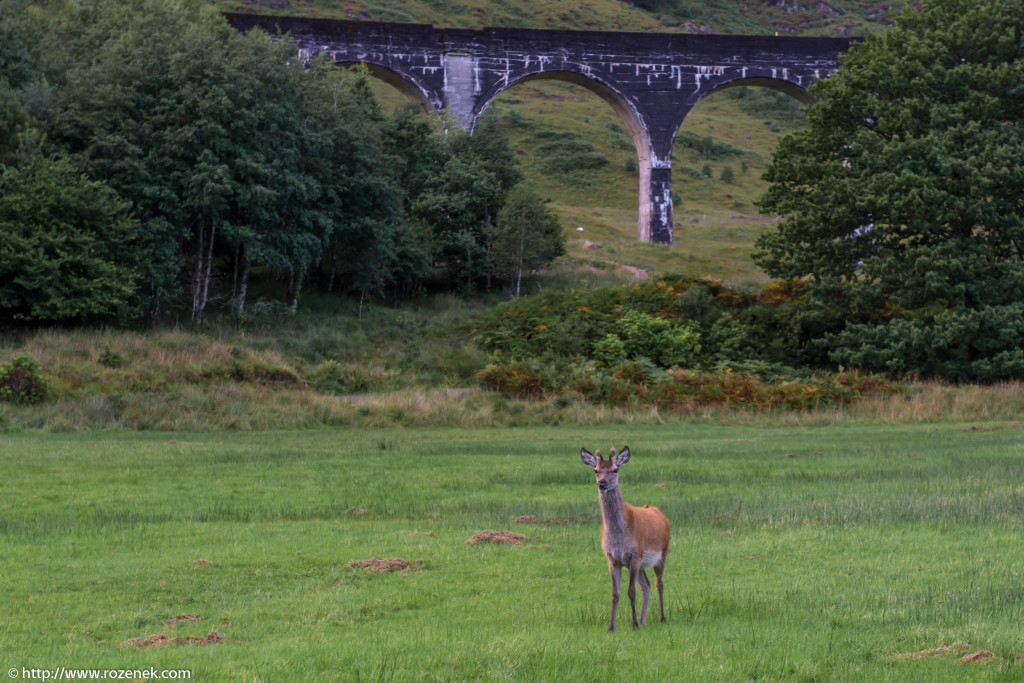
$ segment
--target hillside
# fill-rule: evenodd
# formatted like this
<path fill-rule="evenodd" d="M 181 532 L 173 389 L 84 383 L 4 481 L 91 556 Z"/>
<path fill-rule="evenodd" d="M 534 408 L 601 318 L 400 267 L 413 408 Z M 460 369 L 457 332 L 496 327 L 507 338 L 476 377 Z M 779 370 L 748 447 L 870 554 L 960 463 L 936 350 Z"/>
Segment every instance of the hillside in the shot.
<path fill-rule="evenodd" d="M 874 0 L 666 0 L 592 0 L 588 2 L 577 0 L 514 3 L 503 0 L 215 0 L 214 4 L 224 10 L 326 17 L 355 20 L 424 23 L 447 27 L 481 28 L 486 26 L 658 32 L 704 32 L 728 34 L 771 34 L 850 36 L 884 29 L 891 3 Z"/>

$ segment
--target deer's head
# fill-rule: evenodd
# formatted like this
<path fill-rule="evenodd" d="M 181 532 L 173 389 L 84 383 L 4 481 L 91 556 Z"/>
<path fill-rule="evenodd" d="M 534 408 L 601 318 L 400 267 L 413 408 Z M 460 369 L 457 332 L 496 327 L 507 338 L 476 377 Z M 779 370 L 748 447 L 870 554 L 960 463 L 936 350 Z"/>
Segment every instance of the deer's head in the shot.
<path fill-rule="evenodd" d="M 584 464 L 594 469 L 600 493 L 605 493 L 616 488 L 618 484 L 618 471 L 620 467 L 627 463 L 630 457 L 630 452 L 628 446 L 624 446 L 617 456 L 614 447 L 611 451 L 610 457 L 606 460 L 602 458 L 600 451 L 597 451 L 596 456 L 585 449 L 581 449 L 581 459 Z"/>

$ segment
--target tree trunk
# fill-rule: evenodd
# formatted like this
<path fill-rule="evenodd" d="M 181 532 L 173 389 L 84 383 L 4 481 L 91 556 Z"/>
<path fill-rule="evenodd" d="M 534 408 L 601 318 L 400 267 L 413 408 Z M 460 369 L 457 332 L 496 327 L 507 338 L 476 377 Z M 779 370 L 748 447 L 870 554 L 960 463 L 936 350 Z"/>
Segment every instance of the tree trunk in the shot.
<path fill-rule="evenodd" d="M 211 224 L 208 245 L 208 250 L 206 258 L 205 269 L 202 286 L 202 295 L 200 305 L 199 317 L 201 322 L 206 306 L 209 300 L 209 287 L 212 276 L 213 249 L 214 245 L 216 228 L 215 224 Z"/>
<path fill-rule="evenodd" d="M 491 291 L 492 283 L 493 257 L 492 259 L 492 239 L 488 236 L 485 240 L 485 247 L 486 289 L 489 293 Z"/>
<path fill-rule="evenodd" d="M 301 289 L 303 280 L 303 276 L 297 276 L 293 274 L 293 280 L 294 284 L 293 288 L 292 303 L 291 307 L 293 315 L 297 313 Z"/>
<path fill-rule="evenodd" d="M 202 276 L 204 268 L 205 244 L 205 228 L 203 220 L 201 218 L 198 222 L 198 245 L 195 270 L 193 278 L 193 299 L 191 320 L 193 325 L 201 321 L 202 315 L 200 304 L 202 285 Z"/>
<path fill-rule="evenodd" d="M 525 235 L 521 240 L 517 272 L 517 277 L 515 291 L 515 298 L 519 298 L 521 290 L 521 281 L 522 277 L 525 245 Z"/>
<path fill-rule="evenodd" d="M 241 252 L 242 248 L 240 244 L 236 246 L 233 262 L 232 285 L 232 301 L 234 301 L 237 296 L 239 283 L 239 263 L 241 256 Z"/>
<path fill-rule="evenodd" d="M 239 314 L 243 314 L 246 303 L 248 280 L 251 269 L 251 260 L 245 255 L 243 263 L 243 269 L 241 277 L 239 293 L 236 306 L 236 312 Z"/>

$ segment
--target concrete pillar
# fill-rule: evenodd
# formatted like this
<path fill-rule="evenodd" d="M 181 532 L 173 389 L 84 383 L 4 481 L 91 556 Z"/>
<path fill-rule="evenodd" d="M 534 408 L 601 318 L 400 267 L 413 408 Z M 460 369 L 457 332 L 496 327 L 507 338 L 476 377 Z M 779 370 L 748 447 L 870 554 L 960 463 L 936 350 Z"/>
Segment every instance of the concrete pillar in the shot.
<path fill-rule="evenodd" d="M 473 111 L 477 96 L 480 94 L 479 67 L 477 58 L 467 53 L 445 52 L 443 57 L 444 65 L 444 83 L 443 88 L 445 109 L 447 114 L 447 124 L 470 131 L 474 128 L 475 122 Z"/>
<path fill-rule="evenodd" d="M 643 240 L 668 245 L 673 245 L 673 211 L 671 173 L 671 167 L 651 168 L 649 183 L 649 219 L 648 240 Z"/>
<path fill-rule="evenodd" d="M 675 132 L 673 128 L 667 136 L 664 131 L 650 131 L 655 134 L 650 146 L 651 150 L 648 157 L 641 166 L 640 177 L 640 222 L 638 233 L 638 241 L 672 245 L 674 240 L 673 233 L 673 211 L 671 169 L 671 151 Z"/>

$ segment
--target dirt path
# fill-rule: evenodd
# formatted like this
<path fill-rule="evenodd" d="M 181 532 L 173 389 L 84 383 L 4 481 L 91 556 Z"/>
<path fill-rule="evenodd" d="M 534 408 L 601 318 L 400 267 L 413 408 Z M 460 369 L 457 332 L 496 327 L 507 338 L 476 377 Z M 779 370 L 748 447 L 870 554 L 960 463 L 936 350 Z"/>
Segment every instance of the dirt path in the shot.
<path fill-rule="evenodd" d="M 399 397 L 415 392 L 415 390 L 400 391 L 376 394 L 369 394 L 338 396 L 336 399 L 342 401 L 361 401 L 379 398 L 392 398 Z M 453 388 L 449 389 L 428 390 L 424 392 L 433 395 L 442 395 L 451 400 L 461 400 L 473 390 L 469 388 Z"/>

